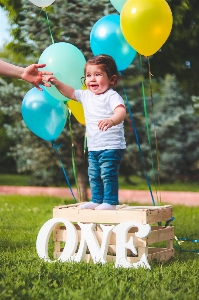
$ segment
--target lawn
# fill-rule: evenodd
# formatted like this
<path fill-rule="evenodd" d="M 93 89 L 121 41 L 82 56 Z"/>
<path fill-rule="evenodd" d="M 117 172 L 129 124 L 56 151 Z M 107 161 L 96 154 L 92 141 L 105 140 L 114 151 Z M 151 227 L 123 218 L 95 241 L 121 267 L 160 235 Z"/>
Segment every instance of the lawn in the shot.
<path fill-rule="evenodd" d="M 177 181 L 173 183 L 160 183 L 152 182 L 150 183 L 152 188 L 152 190 L 171 191 L 182 191 L 199 192 L 199 186 L 198 182 L 185 182 Z M 132 176 L 129 178 L 130 182 L 126 182 L 126 180 L 123 176 L 119 176 L 119 183 L 120 189 L 141 190 L 148 190 L 148 186 L 147 182 L 145 178 L 138 177 L 136 176 Z M 19 186 L 28 186 L 29 184 L 29 176 L 27 175 L 13 174 L 0 174 L 0 185 Z M 63 176 L 63 182 L 62 187 L 68 187 Z"/>
<path fill-rule="evenodd" d="M 37 235 L 42 225 L 52 217 L 52 210 L 55 205 L 62 205 L 69 202 L 65 199 L 61 199 L 53 197 L 37 196 L 0 196 L 0 220 L 1 224 L 0 228 L 0 299 L 17 299 L 21 300 L 38 299 L 48 299 L 73 300 L 80 299 L 111 300 L 144 299 L 148 300 L 153 299 L 178 299 L 199 299 L 199 257 L 197 253 L 191 252 L 185 252 L 175 249 L 175 258 L 169 262 L 161 263 L 155 262 L 151 263 L 151 270 L 137 269 L 124 269 L 120 268 L 116 269 L 112 263 L 104 265 L 89 263 L 46 263 L 38 258 L 35 247 Z M 175 219 L 173 223 L 175 227 L 175 233 L 177 237 L 199 238 L 199 207 L 194 207 L 174 206 L 173 209 Z M 198 244 L 185 242 L 181 245 L 184 249 L 191 250 L 197 249 Z"/>

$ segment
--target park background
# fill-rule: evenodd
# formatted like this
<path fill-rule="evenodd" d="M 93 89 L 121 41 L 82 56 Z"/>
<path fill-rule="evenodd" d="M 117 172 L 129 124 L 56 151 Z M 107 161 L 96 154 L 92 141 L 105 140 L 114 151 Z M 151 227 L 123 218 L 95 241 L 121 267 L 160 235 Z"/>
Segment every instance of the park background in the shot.
<path fill-rule="evenodd" d="M 198 299 L 199 275 L 198 244 L 190 241 L 198 241 L 198 223 L 199 207 L 185 207 L 184 196 L 180 206 L 173 205 L 173 213 L 175 220 L 169 225 L 174 225 L 176 238 L 183 237 L 189 239 L 187 243 L 175 243 L 175 259 L 165 263 L 155 262 L 151 263 L 151 271 L 142 269 L 115 269 L 111 263 L 106 265 L 58 263 L 48 264 L 39 259 L 35 249 L 36 237 L 42 225 L 52 217 L 52 210 L 55 205 L 62 205 L 73 203 L 73 199 L 59 198 L 59 196 L 8 195 L 0 194 L 0 299 L 85 299 L 116 300 L 141 299 L 187 299 Z M 154 104 L 153 111 L 151 105 L 151 94 L 148 70 L 148 60 L 138 55 L 123 75 L 123 82 L 133 114 L 145 162 L 143 167 L 129 114 L 124 122 L 127 142 L 127 149 L 120 173 L 120 188 L 135 190 L 149 190 L 145 176 L 147 172 L 153 187 L 167 191 L 191 191 L 198 192 L 199 142 L 197 104 L 199 93 L 198 68 L 199 4 L 198 0 L 173 0 L 167 1 L 172 11 L 174 21 L 171 33 L 166 42 L 159 51 L 149 58 L 152 77 L 152 88 Z M 21 104 L 25 95 L 32 86 L 20 80 L 0 77 L 0 185 L 26 185 L 50 187 L 67 187 L 59 161 L 51 144 L 33 135 L 23 122 L 21 114 Z M 1 47 L 0 58 L 9 62 L 24 66 L 37 62 L 41 54 L 52 42 L 50 35 L 45 12 L 27 0 L 0 1 L 0 5 L 7 13 L 11 28 L 9 43 Z M 117 12 L 108 0 L 97 1 L 71 0 L 57 0 L 47 8 L 51 29 L 55 42 L 68 42 L 78 47 L 87 58 L 92 55 L 89 43 L 90 31 L 95 22 L 105 15 Z M 88 187 L 85 158 L 83 148 L 85 128 L 71 116 L 78 177 L 84 191 Z M 71 183 L 75 187 L 71 155 L 71 141 L 68 123 L 56 143 L 64 143 L 59 151 Z M 149 147 L 142 93 L 142 80 L 144 80 L 152 148 Z M 154 127 L 157 133 L 159 170 L 157 164 L 156 140 L 154 136 Z M 123 95 L 122 86 L 118 85 L 118 91 Z M 50 246 L 52 251 L 53 246 L 51 241 Z"/>
<path fill-rule="evenodd" d="M 193 0 L 180 1 L 167 1 L 171 9 L 173 17 L 173 25 L 171 33 L 166 42 L 157 53 L 147 58 L 138 54 L 128 68 L 122 74 L 122 84 L 118 85 L 117 90 L 124 98 L 123 85 L 130 105 L 144 159 L 144 163 L 139 151 L 130 117 L 128 113 L 124 123 L 127 143 L 127 149 L 120 170 L 120 186 L 124 188 L 140 189 L 136 181 L 144 180 L 146 190 L 149 184 L 145 179 L 146 173 L 154 189 L 164 189 L 164 185 L 175 188 L 174 182 L 190 189 L 190 183 L 196 192 L 199 173 L 199 118 L 197 114 L 197 103 L 199 95 L 198 63 L 199 3 Z M 7 1 L 0 1 L 0 5 L 7 14 L 10 25 L 10 34 L 9 41 L 2 45 L 0 55 L 1 59 L 19 65 L 25 66 L 31 63 L 37 63 L 42 52 L 52 44 L 51 33 L 55 42 L 69 42 L 81 50 L 86 59 L 92 56 L 89 40 L 92 27 L 103 15 L 118 14 L 109 0 L 97 1 L 68 1 L 58 0 L 44 11 L 29 1 L 18 0 L 13 2 Z M 4 174 L 22 174 L 23 185 L 56 186 L 66 186 L 60 163 L 51 144 L 39 138 L 28 129 L 23 121 L 21 113 L 21 102 L 32 85 L 15 79 L 1 78 L 0 85 L 0 121 L 1 125 L 0 134 L 1 138 L 0 149 L 0 172 L 5 179 Z M 88 198 L 86 191 L 88 186 L 87 167 L 87 156 L 84 152 L 84 143 L 85 127 L 79 123 L 71 116 L 77 178 L 84 199 Z M 59 151 L 71 184 L 75 185 L 72 163 L 72 145 L 68 121 L 56 144 L 63 144 Z M 142 81 L 144 84 L 146 107 L 143 99 Z M 46 17 L 46 11 L 49 15 L 50 29 Z M 149 76 L 149 66 L 152 77 Z"/>

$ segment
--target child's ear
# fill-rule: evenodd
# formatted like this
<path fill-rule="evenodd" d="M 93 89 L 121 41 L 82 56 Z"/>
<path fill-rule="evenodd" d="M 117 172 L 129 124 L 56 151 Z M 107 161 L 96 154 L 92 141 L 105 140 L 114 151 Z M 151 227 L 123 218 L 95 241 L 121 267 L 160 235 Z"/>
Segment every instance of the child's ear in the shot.
<path fill-rule="evenodd" d="M 117 75 L 113 75 L 110 80 L 110 84 L 113 85 L 114 85 L 117 80 Z"/>

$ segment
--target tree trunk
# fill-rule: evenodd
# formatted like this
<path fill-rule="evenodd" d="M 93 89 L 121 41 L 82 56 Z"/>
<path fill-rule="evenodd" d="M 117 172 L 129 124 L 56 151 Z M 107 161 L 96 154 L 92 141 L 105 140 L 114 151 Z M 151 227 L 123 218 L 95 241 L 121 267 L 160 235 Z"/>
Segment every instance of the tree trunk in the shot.
<path fill-rule="evenodd" d="M 77 179 L 79 191 L 78 194 L 79 194 L 78 197 L 80 202 L 88 201 L 88 194 L 87 190 L 88 184 L 88 173 L 87 158 L 87 154 L 85 153 L 84 152 L 82 145 L 84 144 L 79 141 L 74 143 L 75 147 L 75 157 L 77 168 Z"/>
<path fill-rule="evenodd" d="M 78 195 L 79 199 L 80 202 L 87 201 L 88 201 L 88 197 L 87 186 L 88 183 L 87 174 L 83 168 L 78 168 L 77 179 L 79 187 L 79 194 L 81 195 Z"/>

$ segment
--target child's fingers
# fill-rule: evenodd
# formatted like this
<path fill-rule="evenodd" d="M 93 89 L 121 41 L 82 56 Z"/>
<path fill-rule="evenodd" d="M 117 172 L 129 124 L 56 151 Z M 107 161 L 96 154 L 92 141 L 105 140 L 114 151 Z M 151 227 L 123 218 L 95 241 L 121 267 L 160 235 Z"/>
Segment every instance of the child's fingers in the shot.
<path fill-rule="evenodd" d="M 53 76 L 49 75 L 43 75 L 42 77 L 44 81 L 45 79 L 45 82 L 49 82 L 50 80 L 50 82 L 55 78 Z"/>
<path fill-rule="evenodd" d="M 43 85 L 47 87 L 51 87 L 51 84 L 44 82 L 43 81 Z"/>
<path fill-rule="evenodd" d="M 103 119 L 105 120 L 100 120 L 98 123 L 98 125 L 99 129 L 105 131 L 109 128 L 111 127 L 110 122 L 110 120 L 108 119 Z"/>

